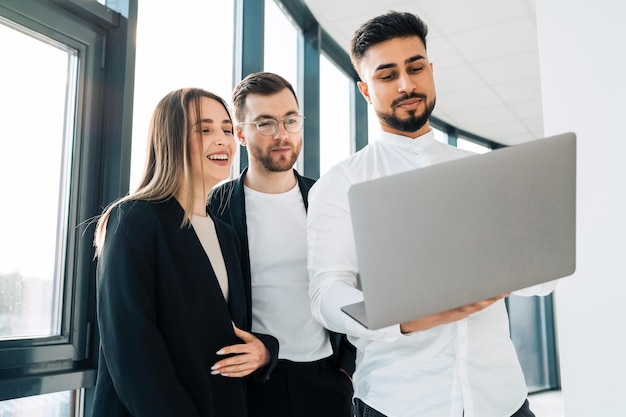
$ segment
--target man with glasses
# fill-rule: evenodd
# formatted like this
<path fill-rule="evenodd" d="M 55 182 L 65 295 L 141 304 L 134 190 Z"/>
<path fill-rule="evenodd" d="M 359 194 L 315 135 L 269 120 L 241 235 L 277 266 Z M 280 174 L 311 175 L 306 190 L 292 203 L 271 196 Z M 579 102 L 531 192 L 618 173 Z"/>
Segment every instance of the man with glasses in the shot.
<path fill-rule="evenodd" d="M 243 268 L 248 300 L 252 307 L 252 331 L 275 335 L 280 344 L 278 364 L 266 382 L 250 380 L 248 384 L 248 408 L 250 417 L 346 417 L 351 416 L 352 385 L 349 376 L 354 368 L 354 349 L 343 336 L 329 332 L 312 318 L 308 297 L 308 287 L 306 233 L 306 216 L 308 192 L 315 181 L 302 176 L 293 168 L 302 148 L 302 130 L 304 118 L 299 112 L 298 100 L 290 83 L 277 74 L 262 72 L 248 75 L 233 91 L 233 107 L 236 120 L 235 136 L 248 151 L 249 165 L 238 178 L 215 189 L 208 202 L 214 214 L 234 227 L 242 243 Z"/>

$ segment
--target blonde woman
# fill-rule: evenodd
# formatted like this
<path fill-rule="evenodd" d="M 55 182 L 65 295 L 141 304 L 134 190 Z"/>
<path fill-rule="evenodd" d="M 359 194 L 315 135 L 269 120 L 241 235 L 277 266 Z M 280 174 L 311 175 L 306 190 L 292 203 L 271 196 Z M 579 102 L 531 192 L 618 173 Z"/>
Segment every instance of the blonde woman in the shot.
<path fill-rule="evenodd" d="M 201 89 L 182 89 L 171 92 L 158 103 L 151 120 L 145 172 L 137 191 L 115 202 L 105 210 L 98 222 L 95 239 L 97 257 L 98 319 L 101 341 L 98 375 L 93 411 L 93 417 L 157 416 L 214 416 L 245 417 L 245 377 L 253 374 L 264 379 L 276 362 L 278 347 L 276 339 L 266 335 L 254 335 L 242 329 L 248 329 L 246 301 L 240 267 L 239 246 L 232 229 L 207 214 L 206 207 L 207 196 L 212 187 L 228 177 L 235 150 L 232 121 L 226 103 L 219 97 Z"/>

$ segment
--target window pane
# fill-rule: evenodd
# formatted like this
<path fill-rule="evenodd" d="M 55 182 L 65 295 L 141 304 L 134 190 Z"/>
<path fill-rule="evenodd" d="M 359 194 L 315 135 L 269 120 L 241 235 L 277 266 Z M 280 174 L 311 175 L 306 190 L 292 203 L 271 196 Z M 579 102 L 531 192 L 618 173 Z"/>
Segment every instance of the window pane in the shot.
<path fill-rule="evenodd" d="M 431 128 L 434 134 L 435 139 L 440 142 L 447 144 L 448 143 L 447 134 L 444 132 L 436 128 L 432 127 L 432 125 L 431 124 Z"/>
<path fill-rule="evenodd" d="M 173 90 L 185 87 L 200 87 L 212 92 L 229 102 L 232 88 L 234 0 L 207 1 L 187 0 L 149 0 L 141 3 L 138 9 L 135 84 L 133 119 L 133 134 L 130 182 L 130 189 L 134 190 L 139 181 L 144 168 L 146 143 L 151 115 L 159 100 Z"/>
<path fill-rule="evenodd" d="M 60 334 L 60 290 L 63 286 L 63 273 L 68 201 L 68 172 L 73 138 L 75 89 L 78 60 L 75 51 L 7 21 L 0 20 L 0 113 L 2 120 L 0 124 L 0 186 L 5 197 L 0 200 L 0 324 L 0 340 L 30 337 L 42 337 Z"/>
<path fill-rule="evenodd" d="M 299 91 L 297 82 L 298 44 L 298 31 L 291 22 L 278 7 L 273 0 L 265 0 L 264 63 L 264 71 L 277 73 L 291 83 L 295 91 Z"/>
<path fill-rule="evenodd" d="M 120 13 L 125 16 L 128 16 L 128 0 L 97 0 L 97 2 L 105 6 L 110 9 Z"/>
<path fill-rule="evenodd" d="M 378 139 L 381 128 L 376 112 L 372 104 L 367 103 L 368 119 L 368 143 L 375 141 Z M 357 99 L 364 99 L 361 94 Z"/>
<path fill-rule="evenodd" d="M 463 149 L 471 151 L 480 154 L 486 153 L 491 151 L 491 149 L 487 147 L 465 139 L 459 137 L 457 140 L 457 147 Z"/>
<path fill-rule="evenodd" d="M 61 392 L 21 398 L 0 402 L 0 417 L 73 417 L 79 415 L 76 413 L 77 403 L 76 398 L 78 391 Z"/>
<path fill-rule="evenodd" d="M 294 91 L 299 92 L 297 71 L 298 65 L 298 39 L 299 31 L 285 15 L 273 0 L 266 0 L 264 12 L 264 71 L 272 72 L 280 75 L 293 85 Z M 302 171 L 303 151 L 297 160 L 295 168 Z M 302 97 L 297 97 L 302 108 Z M 306 109 L 301 110 L 306 114 Z"/>
<path fill-rule="evenodd" d="M 528 297 L 512 295 L 508 298 L 508 309 L 510 320 L 511 337 L 521 364 L 529 392 L 539 392 L 550 389 L 558 388 L 558 368 L 556 360 L 556 341 L 553 328 L 553 294 L 543 297 Z"/>
<path fill-rule="evenodd" d="M 320 175 L 324 174 L 328 169 L 350 155 L 350 90 L 352 81 L 330 61 L 323 54 L 320 59 Z"/>

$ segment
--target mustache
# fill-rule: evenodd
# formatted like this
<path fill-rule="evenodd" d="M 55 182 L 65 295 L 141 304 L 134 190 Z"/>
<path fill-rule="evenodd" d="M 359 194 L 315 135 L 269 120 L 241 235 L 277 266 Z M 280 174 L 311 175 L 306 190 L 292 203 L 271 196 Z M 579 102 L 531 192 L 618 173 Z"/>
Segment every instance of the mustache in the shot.
<path fill-rule="evenodd" d="M 414 92 L 410 94 L 405 94 L 393 100 L 391 104 L 391 107 L 395 107 L 401 103 L 403 101 L 413 98 L 421 99 L 425 101 L 426 101 L 427 97 L 425 94 L 421 93 Z"/>
<path fill-rule="evenodd" d="M 292 144 L 288 142 L 281 142 L 279 143 L 275 143 L 274 146 L 271 147 L 271 150 L 274 150 L 282 148 L 287 148 L 292 149 L 294 148 L 293 144 Z"/>

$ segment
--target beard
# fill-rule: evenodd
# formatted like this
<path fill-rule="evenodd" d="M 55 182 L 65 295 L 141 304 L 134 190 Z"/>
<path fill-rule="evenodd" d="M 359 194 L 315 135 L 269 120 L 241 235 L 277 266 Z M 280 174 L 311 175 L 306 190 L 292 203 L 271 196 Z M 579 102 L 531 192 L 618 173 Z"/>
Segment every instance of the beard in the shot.
<path fill-rule="evenodd" d="M 284 172 L 292 169 L 296 162 L 301 148 L 301 144 L 299 149 L 292 149 L 291 155 L 281 155 L 278 157 L 273 156 L 271 150 L 264 151 L 263 149 L 253 146 L 248 146 L 248 150 L 253 160 L 264 170 L 270 172 Z"/>
<path fill-rule="evenodd" d="M 403 132 L 409 133 L 416 132 L 426 124 L 434 109 L 436 101 L 436 97 L 428 103 L 426 95 L 415 93 L 412 94 L 403 96 L 397 99 L 392 102 L 392 112 L 388 114 L 378 110 L 375 111 L 377 115 L 385 124 L 394 129 Z M 425 104 L 425 108 L 423 112 L 417 115 L 415 111 L 411 111 L 407 119 L 400 119 L 396 113 L 396 105 L 400 102 L 412 98 L 418 98 L 424 100 Z"/>

